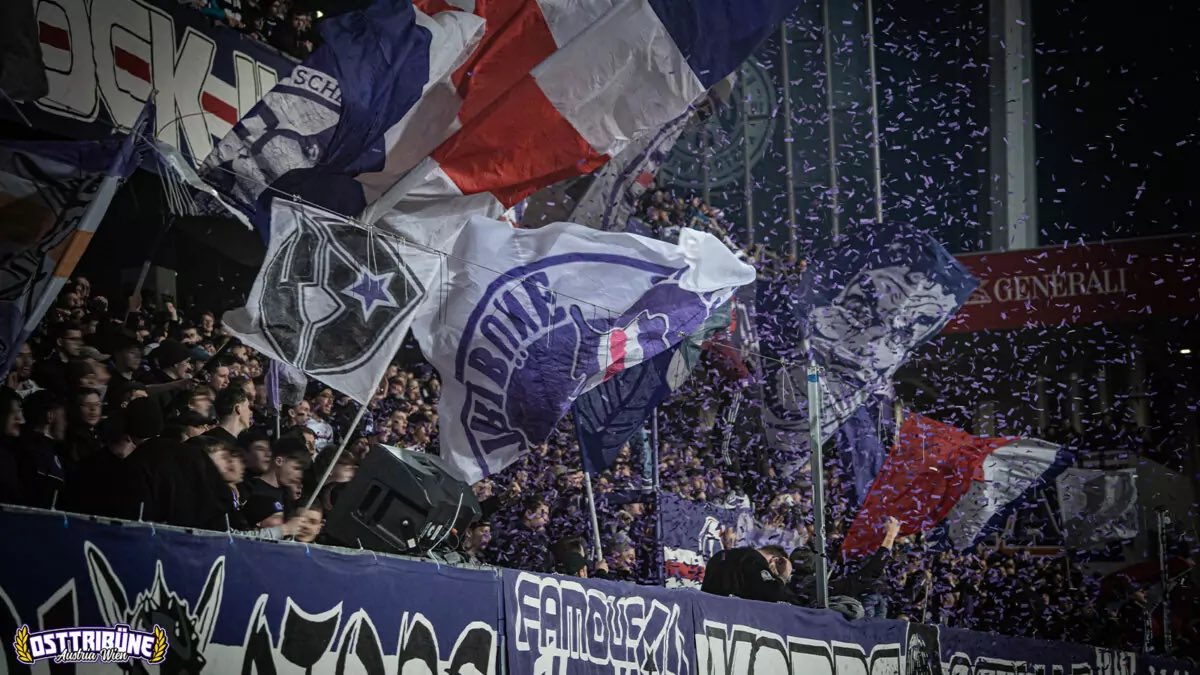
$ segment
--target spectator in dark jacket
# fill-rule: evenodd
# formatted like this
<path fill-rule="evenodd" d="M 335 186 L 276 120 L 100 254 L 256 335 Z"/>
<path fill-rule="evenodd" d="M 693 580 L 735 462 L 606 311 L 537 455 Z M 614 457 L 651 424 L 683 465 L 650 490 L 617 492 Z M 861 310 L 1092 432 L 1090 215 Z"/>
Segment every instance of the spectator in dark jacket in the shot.
<path fill-rule="evenodd" d="M 151 400 L 143 398 L 132 402 L 109 421 L 104 438 L 104 447 L 81 461 L 73 472 L 69 472 L 64 498 L 67 509 L 94 515 L 135 520 L 141 518 L 154 519 L 156 506 L 152 501 L 151 464 L 148 460 L 154 454 L 152 447 L 134 459 L 130 460 L 137 450 L 160 434 L 163 426 L 161 412 Z"/>
<path fill-rule="evenodd" d="M 65 475 L 60 457 L 63 451 L 66 432 L 66 414 L 64 402 L 58 395 L 48 390 L 39 390 L 27 396 L 23 404 L 26 427 L 21 439 L 18 460 L 21 479 L 25 494 L 24 504 L 42 508 L 50 508 L 56 504 L 58 494 L 63 490 Z"/>
<path fill-rule="evenodd" d="M 10 388 L 0 388 L 0 503 L 22 503 L 24 499 L 24 487 L 20 479 L 18 455 L 18 447 L 21 425 L 23 421 L 20 396 Z"/>
<path fill-rule="evenodd" d="M 169 339 L 163 341 L 150 355 L 157 367 L 147 375 L 146 383 L 149 397 L 157 403 L 164 414 L 178 407 L 177 403 L 187 397 L 185 393 L 192 387 L 192 365 L 190 361 L 190 350 L 177 341 Z"/>
<path fill-rule="evenodd" d="M 792 564 L 786 551 L 778 546 L 771 545 L 760 548 L 743 547 L 721 550 L 707 563 L 702 590 L 707 593 L 770 602 L 783 602 L 798 604 L 798 600 L 786 585 L 792 574 Z"/>
<path fill-rule="evenodd" d="M 80 351 L 84 344 L 82 332 L 79 325 L 71 320 L 56 325 L 53 331 L 54 341 L 54 350 L 35 365 L 33 372 L 34 378 L 40 386 L 59 392 L 68 392 L 68 365 L 72 360 L 80 357 Z"/>

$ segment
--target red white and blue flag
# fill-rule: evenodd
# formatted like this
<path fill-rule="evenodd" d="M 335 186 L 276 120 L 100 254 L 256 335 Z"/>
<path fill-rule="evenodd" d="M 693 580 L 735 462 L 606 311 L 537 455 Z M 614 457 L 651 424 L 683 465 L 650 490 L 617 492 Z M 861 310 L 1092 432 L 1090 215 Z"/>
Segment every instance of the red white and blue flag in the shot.
<path fill-rule="evenodd" d="M 1040 440 L 1015 437 L 978 437 L 956 427 L 910 412 L 903 421 L 896 446 L 887 457 L 843 543 L 843 552 L 849 556 L 868 554 L 877 549 L 884 536 L 884 525 L 890 516 L 901 522 L 900 536 L 926 531 L 945 523 L 947 542 L 957 548 L 968 548 L 984 536 L 1001 528 L 1010 513 L 1031 491 L 1047 485 L 1070 464 L 1070 455 L 1059 446 Z"/>
<path fill-rule="evenodd" d="M 799 0 L 541 0 L 417 0 L 377 0 L 370 8 L 327 20 L 322 27 L 323 46 L 264 97 L 218 145 L 206 163 L 206 178 L 264 221 L 272 188 L 342 214 L 360 214 L 370 223 L 387 216 L 393 225 L 436 230 L 439 218 L 459 226 L 470 213 L 496 215 L 547 185 L 596 170 L 631 142 L 654 133 L 684 113 L 707 89 L 733 71 L 797 4 Z"/>
<path fill-rule="evenodd" d="M 466 7 L 484 19 L 484 36 L 468 60 L 452 78 L 461 103 L 453 124 L 440 126 L 442 137 L 411 127 L 425 142 L 440 141 L 416 166 L 411 148 L 398 161 L 391 152 L 386 168 L 369 178 L 372 191 L 388 185 L 363 218 L 370 223 L 392 212 L 387 222 L 401 228 L 406 221 L 430 229 L 428 219 L 445 214 L 445 200 L 456 200 L 464 210 L 496 216 L 546 186 L 597 170 L 635 141 L 651 136 L 686 113 L 712 86 L 734 71 L 797 4 L 797 0 L 712 0 L 701 4 L 685 0 L 482 0 L 476 1 L 417 0 L 417 6 L 435 17 Z"/>

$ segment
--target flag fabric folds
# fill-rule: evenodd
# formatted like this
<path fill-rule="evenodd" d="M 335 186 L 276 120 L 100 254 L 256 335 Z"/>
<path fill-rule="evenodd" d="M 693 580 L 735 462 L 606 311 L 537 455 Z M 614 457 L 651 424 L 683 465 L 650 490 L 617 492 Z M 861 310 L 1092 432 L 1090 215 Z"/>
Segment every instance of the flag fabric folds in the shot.
<path fill-rule="evenodd" d="M 520 222 L 523 227 L 537 227 L 545 223 L 563 221 L 575 222 L 606 231 L 629 231 L 629 222 L 637 210 L 638 201 L 654 182 L 655 176 L 693 116 L 690 111 L 669 122 L 656 132 L 631 143 L 618 155 L 594 173 L 548 187 L 529 197 L 525 202 Z"/>
<path fill-rule="evenodd" d="M 1138 531 L 1138 495 L 1135 470 L 1131 469 L 1106 471 L 1076 468 L 1070 468 L 1057 477 L 1056 484 L 1064 537 L 1068 546 L 1078 549 L 1091 549 L 1111 541 L 1136 538 Z"/>
<path fill-rule="evenodd" d="M 548 437 L 577 397 L 620 373 L 669 350 L 697 330 L 732 294 L 734 289 L 753 280 L 755 272 L 710 234 L 687 230 L 676 245 L 623 233 L 605 233 L 576 224 L 558 223 L 534 230 L 519 230 L 486 218 L 475 217 L 457 234 L 438 285 L 412 326 L 426 358 L 437 367 L 443 381 L 439 417 L 441 454 L 455 475 L 471 483 L 502 469 Z"/>
<path fill-rule="evenodd" d="M 708 88 L 734 70 L 797 4 L 799 0 L 718 0 L 698 6 L 686 0 L 584 0 L 570 3 L 535 0 L 492 0 L 475 3 L 417 0 L 376 0 L 369 8 L 330 19 L 322 25 L 323 46 L 263 98 L 218 145 L 206 163 L 205 178 L 264 221 L 272 189 L 374 223 L 390 213 L 388 221 L 430 226 L 429 219 L 500 213 L 546 185 L 594 171 L 632 141 L 652 134 L 682 115 Z"/>
<path fill-rule="evenodd" d="M 828 250 L 814 252 L 807 270 L 759 284 L 759 319 L 777 322 L 763 331 L 760 342 L 764 354 L 772 359 L 764 363 L 764 428 L 775 453 L 807 463 L 809 427 L 805 369 L 808 355 L 802 352 L 801 342 L 807 336 L 811 356 L 821 369 L 823 438 L 830 438 L 844 422 L 875 395 L 887 391 L 893 375 L 915 349 L 939 333 L 979 282 L 932 237 L 908 225 L 887 224 L 864 229 Z"/>
<path fill-rule="evenodd" d="M 953 426 L 910 412 L 901 425 L 897 444 L 885 461 L 843 543 L 843 553 L 852 556 L 872 553 L 883 540 L 885 522 L 890 515 L 901 522 L 900 536 L 928 530 L 944 521 L 948 543 L 958 548 L 968 548 L 985 535 L 999 528 L 1026 493 L 1046 485 L 1070 464 L 1070 456 L 1061 447 L 1035 439 L 977 437 Z"/>
<path fill-rule="evenodd" d="M 225 314 L 222 321 L 239 338 L 268 357 L 315 377 L 363 404 L 370 401 L 406 333 L 416 312 L 441 268 L 441 256 L 405 244 L 393 235 L 372 230 L 318 208 L 274 199 L 270 245 L 245 307 Z"/>
<path fill-rule="evenodd" d="M 866 404 L 856 410 L 839 428 L 835 435 L 834 442 L 843 465 L 853 481 L 855 505 L 862 505 L 874 480 L 884 463 L 895 432 L 895 423 L 890 392 L 872 395 Z"/>
<path fill-rule="evenodd" d="M 700 588 L 707 562 L 723 549 L 722 534 L 726 529 L 733 529 L 739 542 L 755 527 L 752 510 L 747 507 L 728 508 L 714 503 L 690 501 L 669 493 L 662 493 L 659 500 L 662 528 L 661 541 L 663 548 L 664 574 L 667 587 L 681 587 Z"/>
<path fill-rule="evenodd" d="M 390 186 L 363 218 L 373 223 L 391 210 L 415 218 L 429 202 L 478 195 L 463 202 L 493 217 L 537 191 L 556 182 L 595 171 L 632 142 L 655 133 L 686 112 L 709 88 L 735 70 L 797 4 L 798 0 L 712 0 L 701 4 L 686 0 L 581 0 L 574 2 L 535 0 L 498 0 L 473 4 L 485 21 L 485 36 L 458 78 L 459 108 L 452 131 L 410 171 L 411 152 L 402 161 L 390 156 L 388 167 L 371 181 Z M 419 4 L 436 15 L 454 11 L 453 3 L 428 0 Z"/>
<path fill-rule="evenodd" d="M 702 345 L 710 336 L 728 326 L 730 305 L 726 303 L 712 313 L 699 329 L 674 346 L 641 363 L 623 370 L 577 398 L 572 408 L 577 436 L 582 454 L 584 470 L 594 474 L 606 470 L 612 466 L 622 446 L 641 429 L 656 407 L 684 384 L 699 360 Z"/>
<path fill-rule="evenodd" d="M 266 389 L 267 407 L 278 412 L 284 407 L 298 405 L 304 398 L 309 379 L 298 369 L 275 360 L 271 360 L 264 374 L 264 385 Z"/>
<path fill-rule="evenodd" d="M 154 117 L 153 104 L 147 104 L 129 134 L 122 138 L 102 141 L 24 142 L 3 142 L 0 146 L 0 219 L 4 224 L 0 239 L 0 374 L 6 373 L 22 342 L 26 341 L 58 296 L 90 242 L 121 182 L 136 170 L 144 144 L 140 139 L 153 137 L 150 124 Z"/>
<path fill-rule="evenodd" d="M 453 111 L 436 110 L 435 103 L 445 97 L 437 93 L 451 86 L 450 76 L 464 63 L 484 31 L 482 18 L 463 11 L 443 12 L 433 17 L 414 8 L 410 0 L 377 0 L 367 8 L 328 19 L 319 24 L 323 43 L 309 58 L 263 97 L 216 146 L 202 168 L 205 180 L 230 197 L 265 230 L 272 215 L 266 204 L 277 194 L 292 195 L 340 214 L 357 215 L 378 195 L 369 188 L 371 174 L 379 172 L 404 140 L 412 147 L 410 126 L 434 137 L 453 121 Z"/>

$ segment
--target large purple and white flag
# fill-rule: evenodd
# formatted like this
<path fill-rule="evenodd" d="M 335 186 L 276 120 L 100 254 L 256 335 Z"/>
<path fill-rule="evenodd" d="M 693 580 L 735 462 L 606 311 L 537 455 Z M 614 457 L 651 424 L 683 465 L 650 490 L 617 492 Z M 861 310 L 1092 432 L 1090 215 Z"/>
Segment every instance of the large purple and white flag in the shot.
<path fill-rule="evenodd" d="M 722 534 L 727 529 L 735 529 L 739 543 L 745 539 L 754 522 L 752 510 L 748 507 L 730 507 L 707 502 L 696 502 L 668 493 L 662 493 L 659 503 L 662 528 L 660 543 L 663 549 L 664 579 L 668 588 L 701 588 L 707 562 L 723 549 Z"/>
<path fill-rule="evenodd" d="M 809 430 L 806 367 L 810 355 L 822 370 L 819 381 L 822 397 L 822 438 L 828 438 L 874 396 L 887 391 L 892 377 L 913 351 L 937 334 L 980 283 L 932 237 L 911 225 L 887 224 L 855 233 L 837 245 L 814 254 L 807 270 L 790 278 L 780 276 L 760 285 L 758 302 L 762 353 L 771 359 L 771 367 L 765 369 L 763 419 L 767 438 L 776 452 L 798 463 L 807 463 Z M 802 350 L 803 337 L 808 336 L 809 354 Z M 855 455 L 852 460 L 869 459 Z"/>
<path fill-rule="evenodd" d="M 608 233 L 569 223 L 555 223 L 536 230 L 513 229 L 492 219 L 473 217 L 458 234 L 446 260 L 446 270 L 412 325 L 425 356 L 438 368 L 442 379 L 439 424 L 442 457 L 457 476 L 472 483 L 504 468 L 548 437 L 577 397 L 620 372 L 664 352 L 695 331 L 742 285 L 752 282 L 756 273 L 712 235 L 685 229 L 677 245 L 623 233 Z"/>

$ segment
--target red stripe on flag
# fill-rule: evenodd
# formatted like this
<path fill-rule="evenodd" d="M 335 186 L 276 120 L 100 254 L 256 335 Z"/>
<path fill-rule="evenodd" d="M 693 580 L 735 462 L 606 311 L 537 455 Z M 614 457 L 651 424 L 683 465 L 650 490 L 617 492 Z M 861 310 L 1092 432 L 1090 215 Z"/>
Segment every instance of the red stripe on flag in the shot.
<path fill-rule="evenodd" d="M 843 542 L 842 551 L 848 556 L 866 555 L 875 551 L 883 540 L 887 517 L 894 517 L 901 522 L 900 537 L 930 529 L 946 518 L 974 482 L 983 479 L 982 464 L 996 448 L 1012 442 L 1012 438 L 977 437 L 961 429 L 911 412 L 901 424 L 896 445 L 887 456 Z"/>
<path fill-rule="evenodd" d="M 48 24 L 44 22 L 39 22 L 39 41 L 44 44 L 64 50 L 70 50 L 70 39 L 68 31 L 62 28 Z"/>
<path fill-rule="evenodd" d="M 618 329 L 609 335 L 608 352 L 609 350 L 610 363 L 605 372 L 604 379 L 606 380 L 614 376 L 625 368 L 625 360 L 627 353 L 627 336 L 624 330 Z"/>
<path fill-rule="evenodd" d="M 117 67 L 128 72 L 138 78 L 148 82 L 152 81 L 150 64 L 138 56 L 119 47 L 114 47 L 114 61 Z"/>
<path fill-rule="evenodd" d="M 705 567 L 700 565 L 693 565 L 676 561 L 665 561 L 665 568 L 666 576 L 691 580 L 702 582 L 704 578 Z"/>
<path fill-rule="evenodd" d="M 451 5 L 445 0 L 414 0 L 413 4 L 419 10 L 430 16 L 447 11 L 463 11 L 458 8 Z"/>
<path fill-rule="evenodd" d="M 468 60 L 451 78 L 463 102 L 457 118 L 465 125 L 498 99 L 536 66 L 557 50 L 557 45 L 536 0 L 478 0 L 475 13 L 485 20 L 485 33 L 480 44 Z"/>
<path fill-rule="evenodd" d="M 204 110 L 227 122 L 232 125 L 237 123 L 238 119 L 237 111 L 235 107 L 207 92 L 201 94 L 201 105 Z"/>
<path fill-rule="evenodd" d="M 610 159 L 606 155 L 596 152 L 550 102 L 532 77 L 527 75 L 493 104 L 490 112 L 467 124 L 434 151 L 432 156 L 464 194 L 491 192 L 507 209 L 544 187 L 565 179 L 594 171 Z"/>

